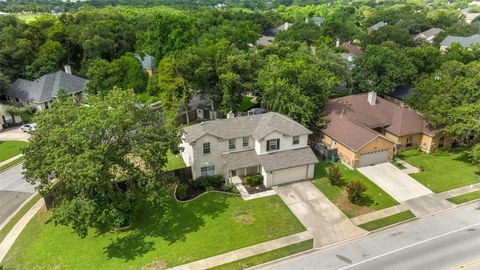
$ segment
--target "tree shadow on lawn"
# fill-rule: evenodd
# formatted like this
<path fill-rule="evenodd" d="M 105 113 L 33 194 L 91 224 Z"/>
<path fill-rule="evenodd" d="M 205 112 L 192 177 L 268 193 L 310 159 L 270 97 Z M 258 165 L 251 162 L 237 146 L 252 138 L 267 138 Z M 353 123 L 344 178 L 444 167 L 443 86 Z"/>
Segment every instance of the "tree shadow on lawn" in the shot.
<path fill-rule="evenodd" d="M 154 250 L 155 241 L 146 241 L 146 237 L 152 237 L 161 238 L 166 241 L 171 245 L 177 242 L 186 240 L 186 234 L 197 231 L 205 225 L 205 218 L 216 218 L 229 207 L 227 195 L 222 195 L 211 193 L 203 196 L 194 201 L 187 203 L 178 203 L 173 198 L 161 206 L 143 208 L 139 213 L 130 231 L 124 232 L 113 240 L 104 250 L 108 258 L 120 258 L 129 261 Z"/>

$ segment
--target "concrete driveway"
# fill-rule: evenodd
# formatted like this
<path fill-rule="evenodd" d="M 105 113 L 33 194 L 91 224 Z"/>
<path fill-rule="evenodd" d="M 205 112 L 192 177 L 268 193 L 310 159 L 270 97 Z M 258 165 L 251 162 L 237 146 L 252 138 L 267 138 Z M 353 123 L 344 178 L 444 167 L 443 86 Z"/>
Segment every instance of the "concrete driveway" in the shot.
<path fill-rule="evenodd" d="M 35 187 L 26 182 L 24 177 L 22 173 L 22 165 L 19 165 L 0 173 L 0 224 L 2 224 L 8 217 L 12 213 L 28 198 L 34 193 Z"/>
<path fill-rule="evenodd" d="M 367 233 L 364 230 L 356 226 L 322 193 L 309 181 L 302 181 L 276 187 L 274 189 L 280 197 L 287 205 L 294 214 L 306 228 L 307 230 L 311 232 L 315 239 L 315 247 L 321 247 L 347 240 Z"/>
<path fill-rule="evenodd" d="M 359 168 L 358 170 L 385 191 L 396 200 L 399 202 L 403 202 L 408 200 L 426 195 L 432 193 L 432 191 L 425 187 L 407 174 L 390 163 L 383 163 Z"/>
<path fill-rule="evenodd" d="M 20 126 L 16 126 L 0 131 L 0 141 L 28 141 L 31 135 L 20 130 Z"/>

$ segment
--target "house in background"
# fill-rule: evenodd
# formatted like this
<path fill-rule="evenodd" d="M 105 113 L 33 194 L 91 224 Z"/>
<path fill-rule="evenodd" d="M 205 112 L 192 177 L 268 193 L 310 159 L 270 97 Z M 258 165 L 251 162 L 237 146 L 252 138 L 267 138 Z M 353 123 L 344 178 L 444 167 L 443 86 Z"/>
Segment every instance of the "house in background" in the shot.
<path fill-rule="evenodd" d="M 83 78 L 73 75 L 63 71 L 60 71 L 44 75 L 33 81 L 22 79 L 18 79 L 11 85 L 6 94 L 7 101 L 16 106 L 32 106 L 38 110 L 48 109 L 53 101 L 55 100 L 60 89 L 64 90 L 67 95 L 71 95 L 78 96 L 78 98 L 82 99 L 85 86 L 87 80 Z M 66 71 L 70 71 L 69 67 L 66 67 Z"/>
<path fill-rule="evenodd" d="M 308 137 L 312 132 L 288 117 L 274 112 L 269 113 L 235 117 L 231 114 L 229 118 L 205 122 L 185 127 L 180 147 L 185 164 L 191 168 L 194 179 L 200 176 L 219 174 L 227 177 L 251 175 L 259 173 L 263 176 L 263 184 L 268 187 L 295 181 L 313 178 L 314 166 L 318 161 L 314 153 L 308 145 Z"/>
<path fill-rule="evenodd" d="M 361 167 L 391 161 L 399 149 L 418 148 L 426 152 L 431 152 L 437 149 L 442 149 L 451 147 L 451 142 L 440 128 L 435 128 L 423 119 L 421 115 L 410 109 L 377 96 L 375 92 L 370 92 L 342 97 L 330 100 L 326 104 L 324 108 L 328 124 L 322 131 L 321 140 L 328 153 L 334 153 L 343 163 L 352 168 Z"/>
<path fill-rule="evenodd" d="M 439 34 L 444 31 L 443 30 L 439 28 L 433 28 L 429 29 L 416 35 L 414 39 L 418 42 L 424 42 L 430 44 L 434 43 L 433 42 L 433 39 Z"/>
<path fill-rule="evenodd" d="M 347 68 L 351 70 L 354 66 L 354 64 L 353 62 L 355 58 L 363 54 L 363 51 L 359 48 L 355 46 L 351 43 L 345 43 L 341 45 L 348 51 L 340 54 L 341 58 L 347 63 Z"/>
<path fill-rule="evenodd" d="M 474 45 L 480 45 L 480 34 L 476 34 L 468 37 L 452 36 L 447 36 L 440 44 L 440 50 L 443 51 L 447 50 L 453 43 L 459 43 L 462 47 L 467 48 L 469 48 Z"/>
<path fill-rule="evenodd" d="M 367 30 L 369 35 L 386 25 L 387 25 L 387 23 L 383 21 L 381 21 L 369 27 L 368 28 Z"/>
<path fill-rule="evenodd" d="M 153 56 L 146 54 L 145 55 L 135 54 L 135 56 L 141 63 L 144 70 L 150 77 L 154 74 L 155 68 L 155 60 Z"/>
<path fill-rule="evenodd" d="M 9 114 L 6 112 L 7 106 L 3 104 L 0 104 L 0 131 L 3 129 L 16 124 L 22 123 L 22 117 L 19 115 L 13 115 Z"/>
<path fill-rule="evenodd" d="M 263 32 L 261 37 L 256 41 L 256 46 L 262 48 L 268 47 L 268 46 L 272 45 L 275 39 L 274 36 L 278 34 L 279 32 L 283 31 L 288 30 L 291 25 L 293 25 L 292 23 L 286 22 L 285 23 L 275 28 L 272 28 L 267 30 Z"/>
<path fill-rule="evenodd" d="M 305 21 L 305 23 L 307 23 L 311 21 L 317 25 L 318 26 L 322 26 L 322 25 L 324 21 L 324 19 L 323 18 L 314 16 L 315 17 L 310 18 L 306 18 Z"/>
<path fill-rule="evenodd" d="M 480 17 L 480 12 L 478 12 L 472 11 L 472 8 L 470 7 L 474 6 L 479 7 L 480 5 L 478 2 L 471 2 L 469 5 L 469 7 L 462 9 L 461 12 L 463 16 L 466 23 L 470 24 Z"/>

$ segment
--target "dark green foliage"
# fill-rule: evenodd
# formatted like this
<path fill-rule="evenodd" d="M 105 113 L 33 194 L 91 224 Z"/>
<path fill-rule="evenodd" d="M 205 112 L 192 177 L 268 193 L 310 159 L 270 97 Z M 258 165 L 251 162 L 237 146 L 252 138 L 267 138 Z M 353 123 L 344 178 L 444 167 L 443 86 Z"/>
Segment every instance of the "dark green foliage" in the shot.
<path fill-rule="evenodd" d="M 337 166 L 332 166 L 328 168 L 328 170 L 327 177 L 331 185 L 337 185 L 341 184 L 342 180 L 342 173 L 339 167 Z"/>
<path fill-rule="evenodd" d="M 250 186 L 255 186 L 259 185 L 263 183 L 263 176 L 260 174 L 257 174 L 253 175 L 248 175 L 244 177 L 245 182 Z"/>
<path fill-rule="evenodd" d="M 176 190 L 176 194 L 177 198 L 181 200 L 185 200 L 188 196 L 188 185 L 185 183 L 181 183 L 177 186 Z"/>
<path fill-rule="evenodd" d="M 350 182 L 345 186 L 346 193 L 347 191 L 349 201 L 355 204 L 360 205 L 361 205 L 364 197 L 364 193 L 367 189 L 367 188 L 361 181 L 355 180 Z"/>
<path fill-rule="evenodd" d="M 226 181 L 222 175 L 213 175 L 211 176 L 201 176 L 197 178 L 192 182 L 191 186 L 196 189 L 213 190 L 220 190 Z"/>

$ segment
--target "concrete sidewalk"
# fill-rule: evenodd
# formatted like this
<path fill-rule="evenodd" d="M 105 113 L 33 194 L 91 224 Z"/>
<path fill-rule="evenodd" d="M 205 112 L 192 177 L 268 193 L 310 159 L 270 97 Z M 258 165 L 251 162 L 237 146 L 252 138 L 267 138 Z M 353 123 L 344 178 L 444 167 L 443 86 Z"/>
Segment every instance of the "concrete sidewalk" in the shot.
<path fill-rule="evenodd" d="M 2 167 L 2 166 L 7 164 L 23 156 L 23 154 L 18 154 L 20 155 L 17 155 L 1 162 L 0 163 L 0 167 Z"/>
<path fill-rule="evenodd" d="M 2 262 L 9 250 L 23 230 L 28 223 L 35 215 L 45 204 L 43 197 L 22 217 L 7 235 L 4 240 L 0 244 L 0 262 Z"/>
<path fill-rule="evenodd" d="M 311 239 L 313 238 L 311 234 L 307 231 L 300 233 L 273 240 L 255 245 L 222 254 L 175 267 L 168 269 L 177 270 L 201 270 L 214 267 L 221 265 L 266 252 L 277 249 Z"/>
<path fill-rule="evenodd" d="M 478 191 L 480 190 L 480 183 L 476 183 L 478 184 L 474 184 L 447 191 L 443 192 L 437 194 L 438 197 L 442 199 L 447 199 L 453 197 L 454 197 L 468 193 Z"/>

